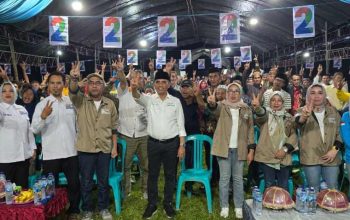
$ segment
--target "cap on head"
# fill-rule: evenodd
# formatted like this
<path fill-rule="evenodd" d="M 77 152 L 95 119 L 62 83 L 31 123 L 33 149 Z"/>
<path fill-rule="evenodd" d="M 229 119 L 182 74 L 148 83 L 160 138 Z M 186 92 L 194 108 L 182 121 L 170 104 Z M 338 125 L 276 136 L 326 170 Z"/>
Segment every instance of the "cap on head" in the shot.
<path fill-rule="evenodd" d="M 155 75 L 155 81 L 159 79 L 164 79 L 170 81 L 170 77 L 168 73 L 167 73 L 162 70 L 158 70 Z"/>
<path fill-rule="evenodd" d="M 190 87 L 192 87 L 193 86 L 192 81 L 187 79 L 188 80 L 183 80 L 181 83 L 181 87 L 185 86 Z"/>

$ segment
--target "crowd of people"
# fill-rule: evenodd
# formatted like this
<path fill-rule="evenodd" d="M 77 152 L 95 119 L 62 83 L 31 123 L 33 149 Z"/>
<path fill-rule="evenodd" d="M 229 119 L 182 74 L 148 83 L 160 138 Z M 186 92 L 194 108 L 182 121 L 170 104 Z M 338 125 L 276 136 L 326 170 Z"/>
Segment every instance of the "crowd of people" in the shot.
<path fill-rule="evenodd" d="M 253 63 L 246 63 L 240 68 L 222 71 L 216 68 L 210 68 L 207 76 L 198 76 L 195 70 L 192 75 L 180 77 L 173 58 L 160 70 L 155 69 L 153 59 L 148 64 L 149 74 L 146 78 L 142 70 L 129 66 L 127 74 L 123 58 L 119 57 L 110 64 L 114 74 L 109 77 L 105 76 L 106 63 L 102 63 L 102 69 L 84 77 L 80 74 L 80 62 L 73 63 L 69 75 L 63 74 L 60 68 L 44 76 L 42 82 L 30 81 L 25 72 L 25 63 L 20 64 L 23 74 L 23 82 L 10 81 L 4 70 L 0 66 L 0 77 L 3 81 L 0 92 L 0 169 L 8 179 L 24 188 L 28 188 L 28 177 L 33 167 L 44 174 L 53 173 L 56 179 L 61 171 L 66 175 L 70 206 L 68 211 L 71 219 L 76 219 L 80 211 L 79 204 L 82 200 L 82 219 L 92 219 L 94 209 L 92 200 L 93 178 L 96 173 L 98 190 L 97 207 L 103 219 L 113 219 L 109 209 L 109 189 L 108 180 L 110 159 L 118 156 L 117 140 L 122 137 L 127 143 L 125 158 L 124 194 L 127 198 L 131 191 L 131 169 L 135 153 L 140 161 L 142 196 L 149 201 L 142 217 L 148 219 L 157 211 L 158 195 L 158 182 L 161 166 L 164 170 L 165 183 L 163 205 L 166 214 L 170 219 L 176 215 L 173 205 L 173 198 L 176 185 L 178 161 L 184 159 L 187 168 L 193 167 L 192 144 L 185 139 L 188 135 L 203 134 L 213 137 L 213 145 L 204 144 L 205 162 L 208 166 L 213 155 L 211 185 L 219 188 L 220 216 L 225 218 L 229 217 L 229 193 L 232 188 L 236 218 L 243 218 L 242 207 L 244 199 L 244 190 L 259 183 L 259 173 L 263 173 L 266 188 L 275 185 L 288 190 L 288 182 L 292 168 L 292 153 L 299 152 L 300 162 L 305 173 L 308 185 L 319 191 L 321 177 L 329 188 L 338 189 L 338 176 L 344 163 L 343 154 L 350 175 L 350 149 L 346 149 L 339 132 L 342 114 L 348 111 L 349 95 L 343 73 L 337 72 L 331 75 L 323 70 L 323 66 L 319 65 L 315 76 L 305 75 L 303 67 L 299 72 L 290 68 L 286 72 L 274 65 L 267 73 L 261 70 L 256 56 Z M 247 184 L 243 180 L 243 169 L 246 163 L 249 169 Z M 186 183 L 185 190 L 192 190 L 192 183 Z M 256 127 L 260 134 L 257 138 Z"/>

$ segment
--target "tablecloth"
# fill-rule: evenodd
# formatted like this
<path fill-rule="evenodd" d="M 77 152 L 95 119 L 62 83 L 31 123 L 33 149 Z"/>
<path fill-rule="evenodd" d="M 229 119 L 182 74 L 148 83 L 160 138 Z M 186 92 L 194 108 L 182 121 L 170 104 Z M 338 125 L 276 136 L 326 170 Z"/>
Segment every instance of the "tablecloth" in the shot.
<path fill-rule="evenodd" d="M 243 207 L 243 214 L 244 220 L 341 220 L 350 219 L 350 210 L 346 211 L 347 212 L 336 213 L 332 213 L 318 207 L 316 211 L 316 214 L 312 215 L 305 214 L 297 212 L 295 209 L 292 209 L 279 211 L 263 208 L 262 215 L 258 216 L 253 212 L 252 206 L 253 200 L 249 199 L 244 202 Z"/>
<path fill-rule="evenodd" d="M 48 218 L 54 217 L 64 210 L 68 203 L 67 192 L 65 188 L 57 188 L 55 196 L 46 204 L 44 205 L 35 206 L 33 203 L 24 205 L 12 205 L 0 204 L 0 220 L 44 220 Z"/>

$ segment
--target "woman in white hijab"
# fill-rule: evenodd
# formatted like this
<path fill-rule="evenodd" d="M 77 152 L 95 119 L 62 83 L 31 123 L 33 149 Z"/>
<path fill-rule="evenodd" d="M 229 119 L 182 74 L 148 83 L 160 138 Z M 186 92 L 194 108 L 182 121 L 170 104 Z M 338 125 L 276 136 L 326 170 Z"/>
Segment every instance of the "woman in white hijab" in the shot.
<path fill-rule="evenodd" d="M 295 130 L 295 124 L 294 119 L 290 114 L 285 111 L 283 95 L 280 91 L 275 91 L 270 95 L 269 106 L 265 108 L 260 106 L 260 98 L 254 96 L 252 103 L 256 117 L 256 122 L 260 129 L 260 137 L 256 149 L 254 159 L 255 161 L 260 162 L 260 167 L 264 174 L 265 188 L 276 185 L 288 191 L 288 181 L 291 171 L 291 153 L 297 144 L 297 136 Z"/>
<path fill-rule="evenodd" d="M 24 188 L 28 188 L 28 182 L 30 159 L 35 157 L 35 151 L 36 147 L 33 134 L 30 128 L 30 124 L 28 114 L 25 108 L 14 103 L 17 98 L 17 93 L 15 88 L 11 82 L 5 81 L 0 88 L 0 155 L 0 172 L 4 172 L 8 181 L 9 180 Z M 6 72 L 5 74 L 0 67 L 0 76 L 5 79 Z"/>

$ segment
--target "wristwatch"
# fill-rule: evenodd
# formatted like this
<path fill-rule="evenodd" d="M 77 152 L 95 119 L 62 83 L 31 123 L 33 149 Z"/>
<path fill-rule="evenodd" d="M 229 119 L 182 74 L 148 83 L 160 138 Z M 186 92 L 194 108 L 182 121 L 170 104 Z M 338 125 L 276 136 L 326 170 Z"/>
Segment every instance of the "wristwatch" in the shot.
<path fill-rule="evenodd" d="M 283 149 L 284 152 L 287 153 L 288 153 L 288 148 L 284 146 Z"/>

